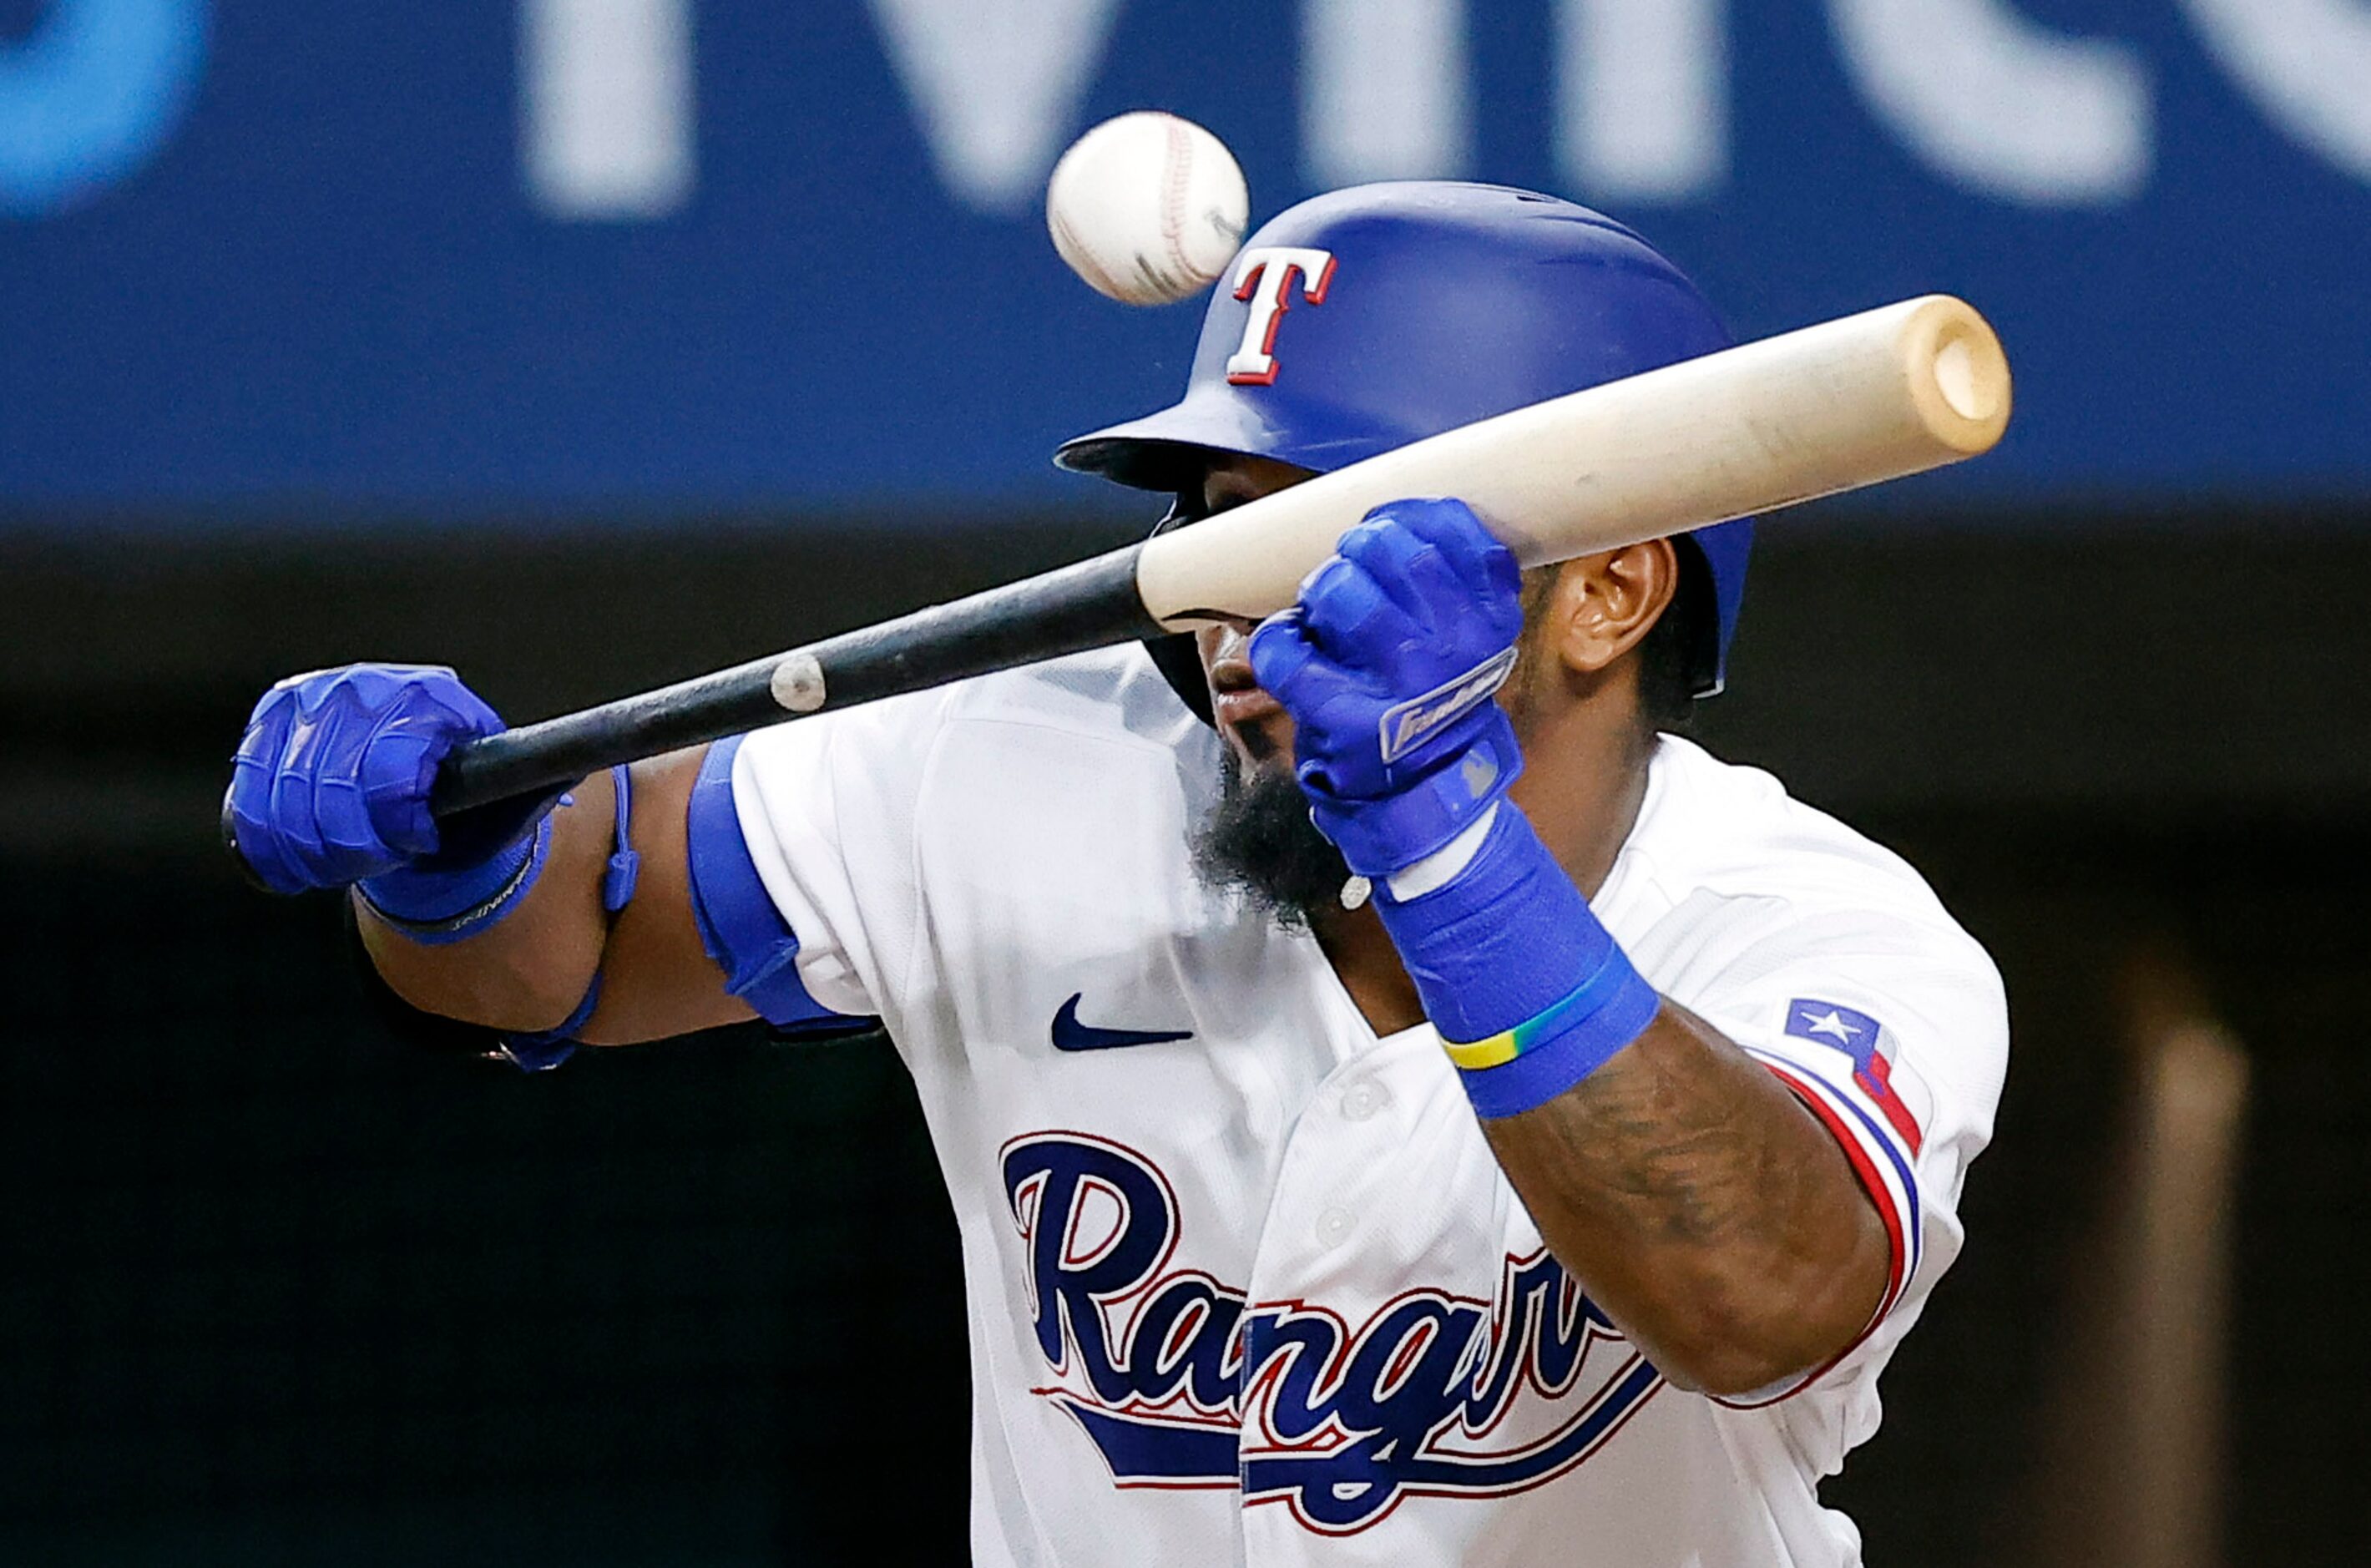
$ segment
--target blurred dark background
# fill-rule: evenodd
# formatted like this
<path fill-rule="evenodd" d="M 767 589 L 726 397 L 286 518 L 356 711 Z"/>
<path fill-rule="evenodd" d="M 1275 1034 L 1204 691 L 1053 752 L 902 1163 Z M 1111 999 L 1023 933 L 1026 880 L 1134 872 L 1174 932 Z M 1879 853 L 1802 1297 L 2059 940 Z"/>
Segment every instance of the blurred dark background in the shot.
<path fill-rule="evenodd" d="M 1152 105 L 1201 120 L 1240 155 L 1259 218 L 1313 191 L 1375 177 L 1469 174 L 1557 190 L 1637 222 L 1754 336 L 1938 287 L 1966 294 L 1998 324 L 2019 375 L 2017 424 L 1984 462 L 1772 522 L 1758 552 L 1731 683 L 1701 736 L 1908 854 L 2002 964 L 2015 1031 L 2000 1127 L 1964 1198 L 1969 1248 L 1885 1378 L 1886 1423 L 1826 1492 L 1862 1522 L 1875 1564 L 2356 1562 L 2359 1535 L 2371 1120 L 2357 998 L 2371 986 L 2371 632 L 2370 125 L 2359 72 L 2371 35 L 2346 8 L 2076 0 L 1917 7 L 1544 0 L 547 0 L 436 8 L 165 0 L 0 0 L 0 1564 L 745 1564 L 962 1558 L 967 1480 L 966 1359 L 953 1225 L 908 1087 L 882 1041 L 789 1045 L 750 1029 L 583 1058 L 541 1077 L 402 1047 L 366 1011 L 341 963 L 334 906 L 248 892 L 213 842 L 227 756 L 253 698 L 280 675 L 364 656 L 453 663 L 515 722 L 706 670 L 1136 538 L 1152 511 L 1043 466 L 1055 441 L 1172 397 L 1192 342 L 1192 308 L 1131 312 L 1092 296 L 1055 259 L 1035 205 L 1055 156 L 1095 120 Z"/>

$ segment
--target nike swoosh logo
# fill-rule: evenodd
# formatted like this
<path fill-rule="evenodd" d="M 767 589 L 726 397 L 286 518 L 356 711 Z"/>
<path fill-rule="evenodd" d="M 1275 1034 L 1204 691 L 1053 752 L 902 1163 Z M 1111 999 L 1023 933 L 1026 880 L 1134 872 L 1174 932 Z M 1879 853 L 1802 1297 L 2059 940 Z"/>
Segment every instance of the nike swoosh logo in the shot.
<path fill-rule="evenodd" d="M 1051 1043 L 1058 1051 L 1077 1052 L 1183 1040 L 1193 1038 L 1190 1030 L 1153 1031 L 1103 1028 L 1080 1022 L 1076 1012 L 1084 993 L 1073 995 L 1062 1005 L 1053 1019 L 1050 1031 Z"/>

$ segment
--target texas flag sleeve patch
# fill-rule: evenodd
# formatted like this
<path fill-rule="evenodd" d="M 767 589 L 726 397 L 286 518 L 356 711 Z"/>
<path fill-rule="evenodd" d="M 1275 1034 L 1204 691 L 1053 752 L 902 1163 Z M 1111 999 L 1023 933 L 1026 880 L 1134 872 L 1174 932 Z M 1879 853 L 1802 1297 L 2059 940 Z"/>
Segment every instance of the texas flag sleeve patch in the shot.
<path fill-rule="evenodd" d="M 1923 1143 L 1922 1119 L 1914 1112 L 1894 1083 L 1895 1041 L 1876 1018 L 1855 1009 L 1816 999 L 1796 998 L 1790 1004 L 1784 1033 L 1798 1039 L 1833 1047 L 1845 1052 L 1853 1062 L 1852 1081 L 1898 1134 L 1912 1156 L 1920 1154 Z"/>

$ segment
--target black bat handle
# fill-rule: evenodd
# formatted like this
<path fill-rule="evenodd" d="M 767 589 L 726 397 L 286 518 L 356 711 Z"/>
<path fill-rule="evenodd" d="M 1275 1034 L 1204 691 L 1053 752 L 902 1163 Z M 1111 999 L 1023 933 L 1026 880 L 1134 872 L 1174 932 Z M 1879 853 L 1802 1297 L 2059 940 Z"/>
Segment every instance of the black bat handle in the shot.
<path fill-rule="evenodd" d="M 1054 657 L 1163 634 L 1136 592 L 1136 563 L 1142 545 L 1131 545 L 1070 566 L 743 665 L 463 744 L 445 758 L 431 793 L 431 809 L 447 830 L 445 854 L 455 853 L 453 826 L 496 826 L 603 769 L 721 738 L 811 713 L 834 710 Z M 226 795 L 220 825 L 225 847 L 251 882 L 262 886 L 239 851 Z"/>

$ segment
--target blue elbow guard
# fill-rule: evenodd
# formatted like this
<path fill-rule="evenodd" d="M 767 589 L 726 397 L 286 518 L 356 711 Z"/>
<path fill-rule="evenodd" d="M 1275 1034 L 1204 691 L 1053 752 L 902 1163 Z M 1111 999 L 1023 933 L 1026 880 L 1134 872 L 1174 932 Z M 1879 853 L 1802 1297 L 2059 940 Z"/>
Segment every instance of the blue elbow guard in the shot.
<path fill-rule="evenodd" d="M 1657 993 L 1637 971 L 1518 808 L 1503 800 L 1472 860 L 1443 885 L 1412 899 L 1395 900 L 1386 884 L 1377 884 L 1376 905 L 1479 1115 L 1493 1120 L 1536 1108 L 1579 1083 L 1646 1031 L 1660 1005 Z"/>

